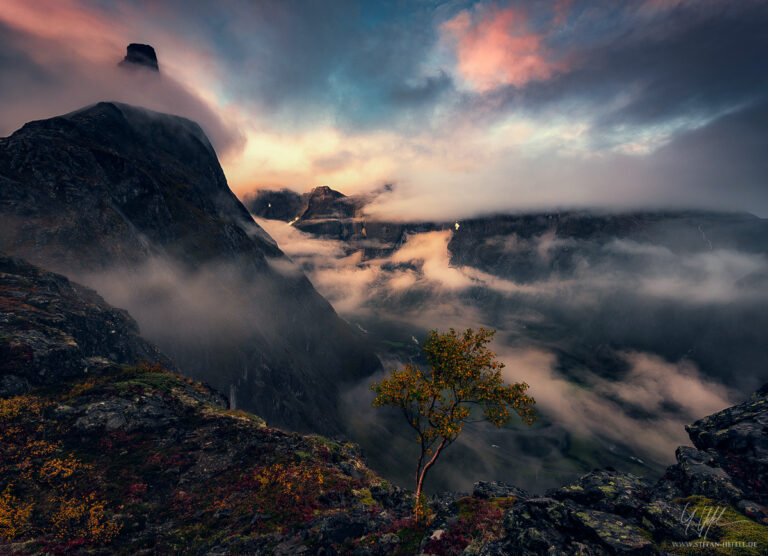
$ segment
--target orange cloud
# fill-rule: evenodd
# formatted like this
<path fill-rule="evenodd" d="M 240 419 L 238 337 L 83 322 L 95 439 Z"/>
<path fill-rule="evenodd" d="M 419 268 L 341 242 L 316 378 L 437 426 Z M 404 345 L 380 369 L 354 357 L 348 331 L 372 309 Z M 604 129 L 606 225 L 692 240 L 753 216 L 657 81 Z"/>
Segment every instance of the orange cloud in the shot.
<path fill-rule="evenodd" d="M 527 19 L 519 10 L 512 8 L 504 9 L 492 8 L 483 12 L 474 18 L 469 11 L 465 10 L 441 25 L 442 34 L 455 42 L 459 74 L 477 90 L 484 91 L 505 85 L 522 86 L 530 81 L 547 79 L 555 72 L 556 67 L 548 58 L 542 35 L 530 31 L 527 24 Z"/>

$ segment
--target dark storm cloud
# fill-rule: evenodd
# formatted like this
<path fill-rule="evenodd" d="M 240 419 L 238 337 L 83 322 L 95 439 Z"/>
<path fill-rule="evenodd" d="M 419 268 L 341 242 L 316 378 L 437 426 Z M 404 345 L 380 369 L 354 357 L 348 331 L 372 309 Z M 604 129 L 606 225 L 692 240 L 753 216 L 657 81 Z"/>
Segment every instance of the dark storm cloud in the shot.
<path fill-rule="evenodd" d="M 292 2 L 265 0 L 257 2 L 227 2 L 213 10 L 208 3 L 175 3 L 174 9 L 167 8 L 159 15 L 182 33 L 197 33 L 226 69 L 227 94 L 236 96 L 239 101 L 279 117 L 283 124 L 304 125 L 320 118 L 332 118 L 336 124 L 349 129 L 364 128 L 391 123 L 400 108 L 417 100 L 437 99 L 439 92 L 451 84 L 448 75 L 436 67 L 422 75 L 421 65 L 437 39 L 431 4 L 358 2 L 346 0 L 331 2 Z"/>
<path fill-rule="evenodd" d="M 636 9 L 641 3 L 624 3 L 622 11 L 604 6 L 598 10 L 594 4 L 574 3 L 570 12 L 571 23 L 549 29 L 548 40 L 554 59 L 562 62 L 551 79 L 530 82 L 521 87 L 509 86 L 467 99 L 470 104 L 495 106 L 502 111 L 522 110 L 536 112 L 556 109 L 591 118 L 598 143 L 602 134 L 610 132 L 618 133 L 630 126 L 662 125 L 673 120 L 686 119 L 692 124 L 730 110 L 767 98 L 768 73 L 763 70 L 768 64 L 768 4 L 750 2 L 695 2 L 681 3 L 671 9 L 649 13 Z"/>

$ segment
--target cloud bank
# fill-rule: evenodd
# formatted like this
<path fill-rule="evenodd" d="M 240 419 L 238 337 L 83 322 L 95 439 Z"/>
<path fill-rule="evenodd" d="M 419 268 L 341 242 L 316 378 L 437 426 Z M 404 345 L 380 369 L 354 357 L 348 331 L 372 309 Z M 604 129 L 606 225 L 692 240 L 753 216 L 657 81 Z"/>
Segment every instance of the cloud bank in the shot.
<path fill-rule="evenodd" d="M 463 217 L 491 211 L 562 207 L 727 207 L 768 215 L 766 148 L 768 7 L 764 2 L 703 0 L 613 2 L 588 0 L 440 2 L 386 4 L 346 0 L 330 3 L 230 0 L 222 4 L 177 1 L 91 2 L 84 0 L 8 0 L 0 8 L 1 133 L 9 133 L 28 119 L 40 119 L 100 100 L 118 100 L 176 113 L 198 120 L 214 141 L 233 189 L 241 196 L 258 188 L 290 187 L 300 192 L 321 184 L 353 193 L 367 191 L 385 183 L 398 183 L 397 193 L 371 207 L 381 216 L 405 218 Z M 131 80 L 113 70 L 128 42 L 148 42 L 158 48 L 163 79 L 159 83 Z"/>
<path fill-rule="evenodd" d="M 492 476 L 547 488 L 593 465 L 641 466 L 645 472 L 659 471 L 673 460 L 675 447 L 689 442 L 683 426 L 734 403 L 764 383 L 764 361 L 768 355 L 759 338 L 768 325 L 768 298 L 762 285 L 768 273 L 768 258 L 745 243 L 736 248 L 721 229 L 690 226 L 690 238 L 678 228 L 661 226 L 646 233 L 647 241 L 615 238 L 599 241 L 592 237 L 562 237 L 548 231 L 530 236 L 488 234 L 483 245 L 471 245 L 474 250 L 493 249 L 479 260 L 493 262 L 490 267 L 455 264 L 449 246 L 453 230 L 413 234 L 392 255 L 366 260 L 345 242 L 314 238 L 280 221 L 256 219 L 341 314 L 377 343 L 387 370 L 420 358 L 417 341 L 431 328 L 497 328 L 493 349 L 506 364 L 505 375 L 509 381 L 528 381 L 541 415 L 540 429 L 494 431 L 491 427 L 472 429 L 471 440 L 457 448 L 443 482 L 470 486 L 472 480 Z M 386 419 L 371 409 L 367 382 L 347 395 L 349 410 L 364 431 L 378 438 L 397 436 L 398 415 Z M 365 451 L 391 471 L 401 465 L 371 443 Z M 522 475 L 536 468 L 540 473 L 533 478 Z M 398 471 L 407 480 L 409 468 Z"/>

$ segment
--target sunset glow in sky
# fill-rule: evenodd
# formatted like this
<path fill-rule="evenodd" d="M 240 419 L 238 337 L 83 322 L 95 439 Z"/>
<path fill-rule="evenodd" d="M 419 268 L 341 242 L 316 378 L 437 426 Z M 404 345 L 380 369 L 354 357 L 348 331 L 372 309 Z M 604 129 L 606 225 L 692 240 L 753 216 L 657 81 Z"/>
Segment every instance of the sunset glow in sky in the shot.
<path fill-rule="evenodd" d="M 0 135 L 8 135 L 27 121 L 55 116 L 101 100 L 116 100 L 182 115 L 200 122 L 215 146 L 232 189 L 241 196 L 258 188 L 287 187 L 301 192 L 320 184 L 354 194 L 392 183 L 395 191 L 378 199 L 371 210 L 390 217 L 450 218 L 491 211 L 570 207 L 708 207 L 746 210 L 768 216 L 768 32 L 768 3 L 757 1 L 682 0 L 494 2 L 238 1 L 204 2 L 188 1 L 4 0 L 0 7 Z M 130 41 L 154 45 L 161 68 L 160 76 L 121 71 L 116 67 Z"/>

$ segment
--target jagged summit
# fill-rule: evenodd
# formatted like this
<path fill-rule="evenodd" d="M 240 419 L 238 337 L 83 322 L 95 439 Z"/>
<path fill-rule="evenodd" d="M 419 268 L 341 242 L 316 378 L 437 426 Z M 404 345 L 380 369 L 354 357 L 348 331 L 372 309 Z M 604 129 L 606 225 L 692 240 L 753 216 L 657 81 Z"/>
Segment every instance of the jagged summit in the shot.
<path fill-rule="evenodd" d="M 153 47 L 147 44 L 132 43 L 127 46 L 127 52 L 125 57 L 118 65 L 121 67 L 132 69 L 137 68 L 144 68 L 152 71 L 159 72 L 159 67 L 156 53 Z"/>

